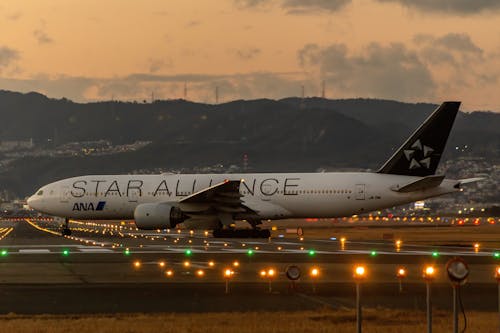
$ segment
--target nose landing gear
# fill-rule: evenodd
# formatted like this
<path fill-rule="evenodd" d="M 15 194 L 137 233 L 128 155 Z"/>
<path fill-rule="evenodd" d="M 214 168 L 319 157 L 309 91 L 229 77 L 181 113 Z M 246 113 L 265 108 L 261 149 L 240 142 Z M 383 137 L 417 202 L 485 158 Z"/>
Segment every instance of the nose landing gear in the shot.
<path fill-rule="evenodd" d="M 71 229 L 69 227 L 69 219 L 66 218 L 62 227 L 61 232 L 62 236 L 70 236 L 71 234 Z"/>

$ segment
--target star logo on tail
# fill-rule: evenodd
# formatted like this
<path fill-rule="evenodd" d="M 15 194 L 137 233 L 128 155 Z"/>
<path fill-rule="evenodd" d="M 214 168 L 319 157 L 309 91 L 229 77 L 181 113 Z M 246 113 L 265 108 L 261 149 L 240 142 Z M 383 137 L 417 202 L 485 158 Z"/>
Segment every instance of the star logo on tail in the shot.
<path fill-rule="evenodd" d="M 424 168 L 429 169 L 431 164 L 431 155 L 434 151 L 434 149 L 424 144 L 419 139 L 413 143 L 410 147 L 412 149 L 405 149 L 403 152 L 406 158 L 410 162 L 409 167 L 410 171 L 411 170 L 419 168 Z"/>

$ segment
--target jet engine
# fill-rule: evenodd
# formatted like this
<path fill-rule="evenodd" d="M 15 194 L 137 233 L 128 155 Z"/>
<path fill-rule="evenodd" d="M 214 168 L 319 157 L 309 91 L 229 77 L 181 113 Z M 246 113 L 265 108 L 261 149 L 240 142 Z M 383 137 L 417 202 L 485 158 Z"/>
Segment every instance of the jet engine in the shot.
<path fill-rule="evenodd" d="M 178 207 L 168 203 L 145 203 L 139 205 L 135 208 L 134 215 L 135 223 L 138 229 L 146 230 L 150 230 L 170 228 L 175 228 L 176 225 L 183 222 L 186 218 L 186 217 Z"/>

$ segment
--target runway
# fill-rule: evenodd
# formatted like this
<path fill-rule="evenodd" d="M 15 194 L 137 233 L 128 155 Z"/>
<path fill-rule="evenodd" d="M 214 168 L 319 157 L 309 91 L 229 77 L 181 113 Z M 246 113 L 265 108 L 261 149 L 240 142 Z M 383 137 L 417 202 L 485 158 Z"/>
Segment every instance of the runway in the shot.
<path fill-rule="evenodd" d="M 369 275 L 363 285 L 366 306 L 402 307 L 423 309 L 425 302 L 425 286 L 421 276 L 424 265 L 434 264 L 438 271 L 433 287 L 435 306 L 447 309 L 451 307 L 451 288 L 446 277 L 444 265 L 452 256 L 461 256 L 467 260 L 471 271 L 469 282 L 463 289 L 465 306 L 471 309 L 496 310 L 496 285 L 493 274 L 497 260 L 492 249 L 473 250 L 459 246 L 439 246 L 415 244 L 404 244 L 398 248 L 393 241 L 341 241 L 338 237 L 304 238 L 274 232 L 271 240 L 214 239 L 203 232 L 139 232 L 129 224 L 104 224 L 72 222 L 73 236 L 60 237 L 53 221 L 0 221 L 0 313 L 92 313 L 177 311 L 182 312 L 278 310 L 315 309 L 321 307 L 352 307 L 354 300 L 353 268 L 355 264 L 365 264 Z M 284 272 L 289 264 L 300 267 L 302 276 L 293 289 Z M 403 265 L 409 274 L 403 281 L 403 292 L 399 292 L 399 283 L 395 276 L 396 270 Z M 222 273 L 229 268 L 235 273 L 228 281 L 230 293 L 225 295 L 226 281 Z M 277 273 L 271 280 L 260 276 L 260 271 L 273 268 Z M 319 270 L 317 278 L 308 274 L 313 267 Z"/>

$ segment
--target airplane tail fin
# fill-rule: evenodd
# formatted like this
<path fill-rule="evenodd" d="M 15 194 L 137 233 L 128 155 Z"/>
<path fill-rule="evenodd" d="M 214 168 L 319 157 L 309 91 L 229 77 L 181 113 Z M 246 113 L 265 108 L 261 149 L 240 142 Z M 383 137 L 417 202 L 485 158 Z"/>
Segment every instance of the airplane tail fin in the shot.
<path fill-rule="evenodd" d="M 395 153 L 377 172 L 381 173 L 424 177 L 434 175 L 445 147 L 446 143 L 457 113 L 461 103 L 459 102 L 451 101 L 442 103 Z"/>

